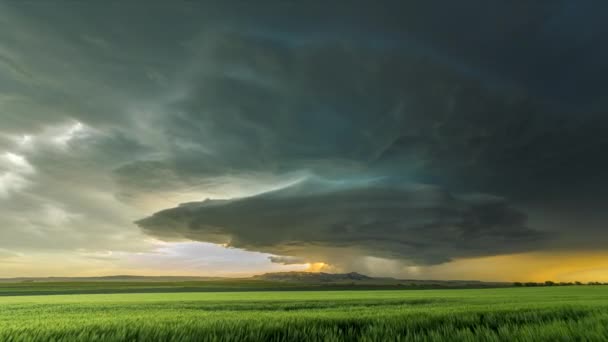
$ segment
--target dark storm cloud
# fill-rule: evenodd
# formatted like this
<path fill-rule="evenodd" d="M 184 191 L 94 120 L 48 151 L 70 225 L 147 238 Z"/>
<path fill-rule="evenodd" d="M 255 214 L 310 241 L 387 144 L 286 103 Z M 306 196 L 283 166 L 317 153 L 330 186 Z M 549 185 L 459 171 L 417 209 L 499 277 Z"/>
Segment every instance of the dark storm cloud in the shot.
<path fill-rule="evenodd" d="M 304 264 L 308 262 L 305 258 L 294 257 L 284 256 L 270 256 L 268 259 L 273 263 L 281 264 L 285 265 L 300 264 Z"/>
<path fill-rule="evenodd" d="M 227 183 L 254 194 L 306 176 L 349 180 L 329 194 L 313 196 L 299 192 L 283 201 L 270 201 L 267 194 L 219 204 L 187 205 L 152 217 L 180 214 L 179 225 L 146 227 L 154 236 L 182 237 L 274 252 L 280 255 L 301 257 L 307 231 L 319 233 L 309 239 L 327 255 L 331 249 L 432 263 L 460 256 L 486 255 L 527 250 L 544 230 L 563 244 L 576 240 L 572 248 L 582 248 L 608 240 L 602 230 L 608 219 L 599 208 L 608 195 L 608 161 L 603 156 L 608 146 L 606 103 L 601 84 L 608 75 L 608 49 L 603 42 L 608 30 L 602 15 L 608 5 L 588 2 L 520 2 L 480 1 L 386 1 L 381 4 L 359 1 L 338 4 L 273 1 L 260 4 L 217 2 L 170 4 L 47 4 L 28 2 L 0 4 L 0 103 L 3 107 L 0 148 L 24 155 L 36 173 L 10 173 L 27 184 L 56 189 L 75 180 L 90 187 L 102 180 L 104 195 L 129 204 L 134 198 L 162 198 L 168 192 L 220 193 Z M 268 241 L 270 228 L 259 223 L 246 229 L 247 220 L 225 222 L 219 214 L 245 204 L 245 216 L 253 222 L 265 222 L 247 207 L 262 206 L 272 224 L 290 222 L 301 213 L 298 204 L 310 204 L 315 216 L 328 221 L 314 229 L 312 217 L 293 229 L 282 229 L 298 246 L 291 249 L 286 241 Z M 62 206 L 89 215 L 98 204 L 49 190 Z M 76 121 L 91 131 L 70 140 L 59 153 L 51 143 Z M 460 194 L 489 193 L 481 200 L 451 194 L 430 203 L 428 212 L 408 207 L 430 193 Z M 180 225 L 209 214 L 221 230 L 185 229 Z M 423 229 L 383 197 L 391 195 L 415 217 L 431 222 Z M 389 178 L 397 189 L 395 194 L 377 185 L 360 185 L 373 177 Z M 25 133 L 43 142 L 29 150 L 14 143 Z M 327 231 L 335 219 L 356 231 Z M 335 212 L 334 201 L 347 204 L 344 212 Z M 442 240 L 441 236 L 462 236 L 463 240 Z M 360 216 L 351 211 L 356 205 L 364 206 Z M 15 227 L 19 218 L 5 214 Z M 23 208 L 32 201 L 22 194 Z M 414 190 L 402 184 L 424 184 Z M 581 223 L 575 230 L 563 222 Z M 379 203 L 369 193 L 379 192 Z M 403 233 L 415 230 L 415 239 Z"/>
<path fill-rule="evenodd" d="M 496 84 L 495 79 L 473 76 L 461 70 L 460 63 L 437 57 L 438 52 L 412 47 L 408 42 L 389 51 L 359 43 L 309 41 L 302 47 L 289 45 L 282 40 L 234 32 L 214 32 L 191 42 L 207 65 L 190 74 L 186 95 L 163 104 L 165 113 L 154 124 L 163 128 L 167 141 L 167 157 L 163 160 L 142 160 L 124 166 L 115 172 L 125 187 L 134 187 L 140 182 L 171 183 L 171 179 L 199 181 L 198 177 L 269 172 L 279 174 L 302 170 L 334 177 L 346 174 L 401 176 L 404 180 L 436 184 L 460 191 L 481 191 L 526 200 L 549 191 L 583 195 L 587 185 L 606 187 L 601 178 L 608 168 L 605 162 L 597 157 L 608 145 L 603 129 L 608 126 L 608 119 L 597 110 L 563 111 L 556 103 L 534 95 L 522 84 Z"/>
<path fill-rule="evenodd" d="M 527 227 L 525 214 L 513 208 L 501 198 L 483 195 L 454 196 L 437 187 L 420 185 L 403 185 L 380 181 L 358 182 L 308 180 L 276 191 L 241 199 L 218 201 L 211 200 L 184 204 L 177 208 L 162 211 L 137 223 L 151 235 L 169 238 L 182 238 L 226 244 L 233 247 L 285 256 L 311 262 L 322 261 L 340 265 L 354 254 L 390 259 L 406 260 L 418 264 L 434 264 L 448 261 L 456 257 L 468 257 L 525 251 L 543 241 L 542 235 Z M 274 258 L 273 262 L 294 262 L 287 258 Z"/>

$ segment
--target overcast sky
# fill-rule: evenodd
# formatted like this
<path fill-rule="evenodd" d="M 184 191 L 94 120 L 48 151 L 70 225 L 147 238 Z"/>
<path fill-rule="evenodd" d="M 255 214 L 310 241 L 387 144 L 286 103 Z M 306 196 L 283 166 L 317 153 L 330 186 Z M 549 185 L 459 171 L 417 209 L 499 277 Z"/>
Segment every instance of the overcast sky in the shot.
<path fill-rule="evenodd" d="M 0 277 L 128 274 L 236 276 L 283 270 L 359 271 L 369 274 L 416 278 L 508 280 L 608 280 L 608 156 L 608 101 L 604 89 L 608 76 L 607 3 L 596 1 L 347 1 L 273 1 L 133 2 L 11 1 L 0 1 Z"/>

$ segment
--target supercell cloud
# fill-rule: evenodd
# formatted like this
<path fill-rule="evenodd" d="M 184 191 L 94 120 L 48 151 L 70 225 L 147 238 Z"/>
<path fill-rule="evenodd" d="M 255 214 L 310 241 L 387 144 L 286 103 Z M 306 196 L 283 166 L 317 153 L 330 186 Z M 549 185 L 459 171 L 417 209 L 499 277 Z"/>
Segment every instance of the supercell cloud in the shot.
<path fill-rule="evenodd" d="M 287 256 L 308 262 L 324 261 L 337 266 L 352 262 L 353 257 L 368 256 L 386 259 L 403 260 L 412 264 L 435 264 L 445 262 L 457 257 L 472 257 L 525 251 L 541 241 L 541 235 L 527 227 L 525 214 L 513 208 L 501 198 L 478 194 L 474 195 L 455 196 L 435 186 L 398 184 L 378 180 L 365 182 L 306 180 L 279 190 L 244 198 L 229 200 L 207 200 L 202 202 L 186 203 L 177 208 L 160 212 L 137 223 L 147 232 L 165 238 L 183 238 L 216 243 L 249 250 Z M 270 260 L 281 263 L 290 263 L 290 259 L 277 257 Z"/>
<path fill-rule="evenodd" d="M 608 104 L 601 90 L 607 75 L 608 48 L 604 42 L 608 29 L 602 14 L 607 5 L 578 2 L 514 2 L 473 0 L 450 3 L 443 1 L 330 4 L 275 1 L 252 5 L 241 2 L 97 5 L 14 2 L 0 3 L 0 249 L 11 253 L 29 250 L 146 250 L 148 239 L 202 241 L 273 254 L 271 261 L 284 264 L 322 261 L 353 269 L 354 260 L 369 257 L 393 260 L 410 265 L 430 265 L 463 258 L 533 251 L 601 249 L 607 242 L 605 205 L 608 201 L 608 134 Z"/>

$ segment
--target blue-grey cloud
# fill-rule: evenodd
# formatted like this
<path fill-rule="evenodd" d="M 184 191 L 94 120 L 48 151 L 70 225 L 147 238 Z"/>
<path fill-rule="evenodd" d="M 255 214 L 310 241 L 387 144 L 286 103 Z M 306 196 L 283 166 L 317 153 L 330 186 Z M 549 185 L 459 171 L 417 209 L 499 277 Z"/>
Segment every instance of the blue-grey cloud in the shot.
<path fill-rule="evenodd" d="M 455 258 L 479 256 L 525 251 L 544 242 L 544 235 L 527 227 L 526 215 L 510 206 L 504 199 L 485 195 L 456 196 L 434 186 L 394 184 L 386 181 L 338 181 L 306 180 L 282 189 L 250 197 L 227 200 L 212 200 L 183 204 L 177 208 L 165 210 L 137 222 L 147 233 L 163 238 L 181 238 L 225 244 L 233 247 L 285 256 L 272 261 L 284 263 L 293 257 L 310 262 L 323 261 L 337 266 L 355 256 L 371 256 L 386 259 L 404 260 L 416 264 L 432 264 L 445 262 Z"/>

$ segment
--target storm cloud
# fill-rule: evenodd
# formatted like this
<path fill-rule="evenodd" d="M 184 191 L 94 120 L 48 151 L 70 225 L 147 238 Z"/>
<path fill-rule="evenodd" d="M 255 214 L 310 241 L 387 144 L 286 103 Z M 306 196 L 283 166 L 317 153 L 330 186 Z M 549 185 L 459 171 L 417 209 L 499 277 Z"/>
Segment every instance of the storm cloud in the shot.
<path fill-rule="evenodd" d="M 608 74 L 608 49 L 604 43 L 608 28 L 602 15 L 608 5 L 588 2 L 516 2 L 471 0 L 448 3 L 444 1 L 395 1 L 338 3 L 270 1 L 264 3 L 220 2 L 169 4 L 48 4 L 29 2 L 0 3 L 0 250 L 145 250 L 147 239 L 196 240 L 273 254 L 272 261 L 287 264 L 330 260 L 345 265 L 346 260 L 365 256 L 399 260 L 411 264 L 437 264 L 453 259 L 551 249 L 582 250 L 602 248 L 607 243 L 608 159 L 604 157 L 608 144 L 608 105 L 601 89 Z"/>
<path fill-rule="evenodd" d="M 455 196 L 435 186 L 394 184 L 384 181 L 352 182 L 342 181 L 305 180 L 282 189 L 250 197 L 230 200 L 212 200 L 183 204 L 177 208 L 162 211 L 137 223 L 148 233 L 163 238 L 181 238 L 212 242 L 238 248 L 297 258 L 310 262 L 321 261 L 336 265 L 355 256 L 371 256 L 386 259 L 406 260 L 414 264 L 437 264 L 456 258 L 491 255 L 526 251 L 542 242 L 542 234 L 527 227 L 525 214 L 511 207 L 504 199 L 480 194 Z M 284 263 L 289 259 L 277 258 L 271 261 Z"/>

